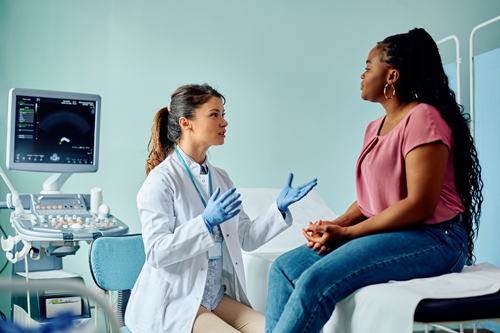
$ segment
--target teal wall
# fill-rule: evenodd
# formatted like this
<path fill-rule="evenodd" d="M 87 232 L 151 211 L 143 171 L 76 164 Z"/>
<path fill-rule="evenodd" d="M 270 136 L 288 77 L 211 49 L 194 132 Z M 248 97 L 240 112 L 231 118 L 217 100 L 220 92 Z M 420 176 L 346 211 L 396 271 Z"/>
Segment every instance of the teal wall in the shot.
<path fill-rule="evenodd" d="M 500 14 L 500 0 L 345 1 L 317 0 L 236 1 L 96 0 L 83 1 L 65 0 L 0 0 L 0 129 L 6 129 L 8 90 L 13 87 L 95 93 L 102 95 L 102 112 L 100 169 L 96 174 L 74 174 L 62 189 L 67 193 L 89 193 L 91 187 L 102 187 L 104 199 L 114 214 L 125 221 L 133 233 L 141 231 L 134 198 L 145 177 L 146 148 L 154 114 L 160 108 L 169 104 L 169 95 L 181 84 L 206 82 L 218 88 L 227 98 L 226 109 L 229 124 L 225 146 L 210 149 L 210 162 L 228 171 L 237 187 L 282 187 L 289 172 L 295 172 L 295 185 L 317 176 L 319 180 L 316 190 L 336 214 L 340 214 L 355 200 L 354 169 L 367 123 L 385 113 L 381 107 L 361 100 L 359 88 L 367 54 L 376 42 L 391 34 L 405 32 L 415 27 L 423 27 L 437 40 L 455 33 L 461 41 L 462 73 L 462 101 L 468 110 L 468 38 L 473 27 Z M 20 193 L 39 192 L 48 174 L 6 172 Z M 495 47 L 500 35 L 499 25 L 483 29 L 475 47 L 479 53 Z M 89 282 L 86 243 L 76 256 L 65 260 L 66 269 L 81 273 Z M 442 48 L 444 62 L 454 61 L 453 43 L 449 43 Z M 4 167 L 6 137 L 4 133 L 0 138 L 0 165 Z M 2 226 L 8 228 L 8 213 L 1 212 Z M 2 198 L 7 189 L 0 183 Z"/>

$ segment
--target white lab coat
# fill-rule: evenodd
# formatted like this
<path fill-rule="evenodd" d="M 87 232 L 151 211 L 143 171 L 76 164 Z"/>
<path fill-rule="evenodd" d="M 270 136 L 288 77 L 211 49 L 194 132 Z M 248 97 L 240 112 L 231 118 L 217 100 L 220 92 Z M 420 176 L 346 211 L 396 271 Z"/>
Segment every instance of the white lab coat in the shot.
<path fill-rule="evenodd" d="M 134 333 L 168 332 L 173 333 L 190 333 L 201 302 L 207 275 L 208 259 L 208 250 L 215 246 L 215 242 L 208 230 L 201 216 L 204 206 L 185 168 L 174 152 L 168 156 L 163 162 L 150 172 L 137 197 L 139 214 L 142 224 L 142 232 L 146 255 L 146 261 L 132 291 L 125 315 L 125 324 Z M 224 236 L 223 249 L 223 283 L 226 287 L 226 294 L 245 304 L 250 306 L 246 293 L 246 286 L 242 255 L 240 247 L 246 251 L 253 251 L 293 224 L 291 214 L 287 211 L 285 220 L 275 203 L 252 222 L 242 209 L 237 216 L 221 224 L 221 229 Z M 200 175 L 200 166 L 179 149 L 206 201 L 209 196 L 208 175 Z M 214 192 L 217 187 L 221 187 L 221 194 L 234 186 L 226 172 L 207 163 L 211 172 Z"/>

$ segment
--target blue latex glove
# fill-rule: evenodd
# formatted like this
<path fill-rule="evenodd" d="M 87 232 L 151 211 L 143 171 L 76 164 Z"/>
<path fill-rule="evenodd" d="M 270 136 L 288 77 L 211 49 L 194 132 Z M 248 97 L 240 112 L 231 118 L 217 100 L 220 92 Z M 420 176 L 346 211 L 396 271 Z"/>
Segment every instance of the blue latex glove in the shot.
<path fill-rule="evenodd" d="M 218 187 L 209 200 L 205 209 L 202 214 L 202 217 L 210 232 L 212 233 L 214 227 L 230 219 L 239 214 L 240 209 L 234 210 L 240 206 L 241 202 L 240 200 L 236 201 L 240 196 L 240 194 L 236 194 L 232 195 L 236 190 L 236 188 L 233 188 L 227 191 L 218 198 L 220 191 Z"/>
<path fill-rule="evenodd" d="M 293 172 L 289 176 L 288 181 L 278 197 L 276 201 L 278 208 L 283 215 L 287 210 L 290 205 L 300 200 L 309 193 L 312 188 L 317 185 L 317 179 L 313 179 L 313 180 L 295 188 L 291 188 L 293 177 Z"/>

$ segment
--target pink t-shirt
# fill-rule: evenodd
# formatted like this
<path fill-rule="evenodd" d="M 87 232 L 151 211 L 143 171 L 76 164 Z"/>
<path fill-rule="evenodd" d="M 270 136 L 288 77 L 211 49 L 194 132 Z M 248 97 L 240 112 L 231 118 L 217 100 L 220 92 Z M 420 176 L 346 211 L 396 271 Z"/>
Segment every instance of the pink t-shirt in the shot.
<path fill-rule="evenodd" d="M 423 221 L 426 225 L 446 221 L 454 217 L 465 210 L 455 185 L 452 148 L 454 143 L 451 130 L 439 111 L 433 106 L 421 103 L 410 110 L 404 118 L 387 134 L 379 137 L 378 132 L 385 117 L 380 118 L 370 123 L 366 131 L 362 151 L 357 163 L 356 173 L 357 203 L 362 213 L 367 217 L 371 217 L 379 213 L 395 203 L 405 198 L 407 194 L 405 167 L 405 157 L 410 151 L 419 146 L 430 143 L 439 141 L 445 144 L 450 152 L 445 180 L 434 215 L 430 218 Z"/>

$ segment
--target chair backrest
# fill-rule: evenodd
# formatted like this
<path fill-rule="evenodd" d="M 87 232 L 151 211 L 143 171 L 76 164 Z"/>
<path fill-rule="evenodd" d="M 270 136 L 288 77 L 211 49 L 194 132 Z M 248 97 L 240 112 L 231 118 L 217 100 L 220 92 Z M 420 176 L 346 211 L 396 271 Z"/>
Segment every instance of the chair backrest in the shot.
<path fill-rule="evenodd" d="M 132 289 L 137 279 L 145 261 L 145 256 L 144 247 L 141 234 L 135 234 L 131 235 L 105 236 L 94 239 L 90 247 L 89 256 L 90 269 L 96 285 L 102 289 L 112 291 L 128 290 Z"/>

